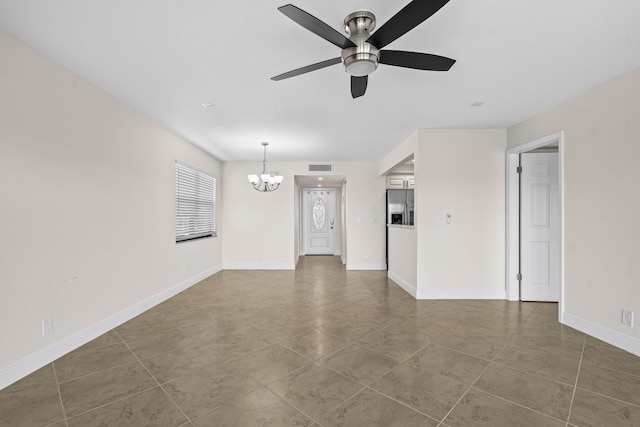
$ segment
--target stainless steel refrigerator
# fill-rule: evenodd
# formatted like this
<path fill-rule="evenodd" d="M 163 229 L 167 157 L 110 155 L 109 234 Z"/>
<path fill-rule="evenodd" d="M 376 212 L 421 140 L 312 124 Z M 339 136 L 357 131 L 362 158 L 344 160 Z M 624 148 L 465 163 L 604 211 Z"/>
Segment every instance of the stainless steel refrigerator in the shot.
<path fill-rule="evenodd" d="M 386 214 L 387 218 L 387 224 L 406 225 L 414 225 L 414 189 L 388 189 L 386 198 L 387 202 Z M 388 267 L 388 242 L 389 236 L 388 227 L 386 227 L 386 255 L 387 269 Z"/>
<path fill-rule="evenodd" d="M 410 225 L 414 224 L 414 189 L 389 189 L 387 192 L 387 224 Z"/>

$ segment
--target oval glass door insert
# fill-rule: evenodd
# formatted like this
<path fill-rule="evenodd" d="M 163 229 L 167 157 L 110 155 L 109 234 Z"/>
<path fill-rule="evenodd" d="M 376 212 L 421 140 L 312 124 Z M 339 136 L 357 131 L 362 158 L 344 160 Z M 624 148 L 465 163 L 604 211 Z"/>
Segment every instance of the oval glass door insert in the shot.
<path fill-rule="evenodd" d="M 326 211 L 324 202 L 322 198 L 318 197 L 314 202 L 313 209 L 313 218 L 314 226 L 317 231 L 321 231 L 324 227 L 326 219 Z"/>

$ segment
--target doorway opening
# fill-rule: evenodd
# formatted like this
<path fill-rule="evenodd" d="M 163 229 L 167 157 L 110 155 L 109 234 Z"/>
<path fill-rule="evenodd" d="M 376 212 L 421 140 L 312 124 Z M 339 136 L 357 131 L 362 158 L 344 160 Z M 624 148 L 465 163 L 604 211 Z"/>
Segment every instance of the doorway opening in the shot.
<path fill-rule="evenodd" d="M 346 201 L 347 176 L 322 174 L 323 175 L 295 175 L 295 207 L 296 211 L 295 232 L 295 247 L 296 265 L 303 256 L 324 255 L 336 256 L 345 266 L 347 257 Z"/>
<path fill-rule="evenodd" d="M 564 137 L 563 132 L 559 132 L 507 150 L 506 167 L 507 193 L 507 216 L 506 285 L 507 299 L 513 301 L 521 300 L 521 235 L 520 230 L 521 208 L 520 197 L 521 197 L 519 169 L 520 163 L 520 155 L 536 150 L 555 151 L 557 146 L 557 184 L 558 192 L 557 199 L 559 215 L 559 249 L 555 255 L 560 259 L 557 260 L 559 281 L 558 304 L 558 318 L 561 323 L 564 310 L 564 192 L 563 172 Z"/>
<path fill-rule="evenodd" d="M 338 225 L 336 214 L 336 193 L 335 189 L 318 188 L 304 188 L 302 200 L 303 204 L 302 207 L 303 218 L 302 222 L 303 248 L 304 255 L 335 255 L 336 239 L 336 229 Z"/>

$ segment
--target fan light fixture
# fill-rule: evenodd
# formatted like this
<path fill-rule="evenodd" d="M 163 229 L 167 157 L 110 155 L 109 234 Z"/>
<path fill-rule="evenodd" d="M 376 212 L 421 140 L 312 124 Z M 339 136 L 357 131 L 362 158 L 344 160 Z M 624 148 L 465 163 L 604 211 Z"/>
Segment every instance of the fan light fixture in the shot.
<path fill-rule="evenodd" d="M 356 77 L 361 77 L 366 76 L 377 69 L 379 56 L 379 50 L 367 41 L 370 36 L 370 32 L 375 28 L 376 20 L 375 16 L 371 11 L 362 10 L 351 13 L 347 16 L 344 21 L 345 32 L 350 36 L 349 40 L 356 46 L 348 47 L 342 50 L 342 58 L 345 70 L 349 74 Z"/>
<path fill-rule="evenodd" d="M 411 0 L 407 5 L 394 15 L 372 34 L 371 33 L 376 26 L 376 17 L 371 11 L 359 10 L 348 15 L 344 21 L 344 29 L 348 38 L 329 25 L 292 4 L 288 4 L 277 8 L 280 12 L 301 26 L 341 49 L 341 56 L 319 62 L 272 77 L 273 81 L 279 81 L 341 63 L 350 77 L 352 98 L 362 97 L 367 89 L 369 74 L 373 73 L 380 64 L 420 70 L 437 71 L 448 71 L 456 61 L 451 58 L 425 53 L 383 49 L 388 45 L 426 20 L 447 4 L 450 0 Z"/>
<path fill-rule="evenodd" d="M 268 142 L 262 142 L 264 149 L 263 165 L 261 174 L 249 174 L 248 179 L 256 191 L 265 192 L 269 192 L 274 191 L 278 189 L 283 180 L 283 176 L 277 175 L 273 173 L 266 172 L 266 149 L 269 144 Z"/>

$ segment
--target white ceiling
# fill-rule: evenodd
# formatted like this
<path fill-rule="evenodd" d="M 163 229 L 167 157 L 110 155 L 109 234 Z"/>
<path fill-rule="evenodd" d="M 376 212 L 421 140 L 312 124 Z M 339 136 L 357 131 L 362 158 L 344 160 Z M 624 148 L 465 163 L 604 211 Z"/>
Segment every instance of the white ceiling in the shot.
<path fill-rule="evenodd" d="M 477 128 L 508 127 L 577 94 L 640 66 L 640 0 L 451 0 L 439 12 L 386 48 L 439 54 L 458 60 L 449 72 L 427 72 L 381 65 L 369 78 L 367 93 L 361 98 L 351 99 L 348 76 L 340 64 L 276 83 L 269 77 L 340 55 L 340 49 L 291 21 L 277 10 L 286 0 L 233 1 L 203 0 L 0 0 L 0 27 L 117 98 L 224 161 L 261 161 L 261 141 L 269 141 L 269 161 L 379 161 L 417 128 Z M 343 18 L 356 9 L 369 9 L 377 15 L 378 28 L 409 1 L 359 0 L 328 1 L 296 0 L 294 4 L 341 31 Z M 204 108 L 201 102 L 213 102 L 214 108 Z M 485 102 L 480 108 L 470 106 L 477 102 Z"/>

